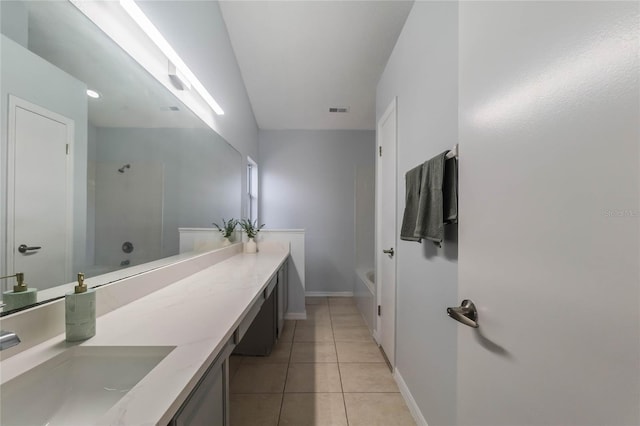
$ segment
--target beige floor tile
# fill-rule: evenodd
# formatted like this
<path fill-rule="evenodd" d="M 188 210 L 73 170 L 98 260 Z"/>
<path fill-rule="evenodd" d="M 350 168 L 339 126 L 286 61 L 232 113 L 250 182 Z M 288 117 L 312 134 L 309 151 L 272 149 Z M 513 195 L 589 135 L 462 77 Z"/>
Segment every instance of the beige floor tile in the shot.
<path fill-rule="evenodd" d="M 314 304 L 312 305 L 307 305 L 306 308 L 307 316 L 309 313 L 320 312 L 330 312 L 330 309 L 328 304 Z"/>
<path fill-rule="evenodd" d="M 341 394 L 342 390 L 339 368 L 337 363 L 304 363 L 296 364 L 294 363 L 289 366 L 285 388 L 285 393 L 304 393 L 308 392 L 323 393 L 329 392 L 333 393 L 337 392 Z"/>
<path fill-rule="evenodd" d="M 343 391 L 346 392 L 366 393 L 375 392 L 400 392 L 386 363 L 344 363 L 339 365 Z"/>
<path fill-rule="evenodd" d="M 328 299 L 329 305 L 336 305 L 340 304 L 345 305 L 354 305 L 355 303 L 354 299 L 351 297 L 329 297 Z"/>
<path fill-rule="evenodd" d="M 373 339 L 371 335 L 370 331 L 367 327 L 357 326 L 343 326 L 334 328 L 333 331 L 335 341 L 362 342 L 373 342 Z"/>
<path fill-rule="evenodd" d="M 294 342 L 333 342 L 333 332 L 330 323 L 308 323 L 303 326 L 299 324 L 296 328 L 294 336 Z"/>
<path fill-rule="evenodd" d="M 313 323 L 322 326 L 331 327 L 332 323 L 330 314 L 315 314 L 309 317 L 303 322 L 299 322 L 298 325 L 304 324 L 305 325 L 310 325 Z"/>
<path fill-rule="evenodd" d="M 304 343 L 302 342 L 298 343 L 294 342 L 292 348 L 291 359 L 290 363 L 322 363 L 326 362 L 335 363 L 337 362 L 336 350 L 334 342 L 322 342 Z"/>
<path fill-rule="evenodd" d="M 288 364 L 248 364 L 243 362 L 232 380 L 230 385 L 231 393 L 283 393 Z"/>
<path fill-rule="evenodd" d="M 344 404 L 343 395 L 339 393 L 292 393 L 284 395 L 279 425 L 284 426 L 346 426 L 347 422 Z"/>
<path fill-rule="evenodd" d="M 329 323 L 331 319 L 331 314 L 328 306 L 315 305 L 307 306 L 307 310 L 306 312 L 307 316 L 306 321 L 309 322 L 325 322 Z"/>
<path fill-rule="evenodd" d="M 349 426 L 407 426 L 416 425 L 402 397 L 399 393 L 345 393 L 344 398 L 349 422 Z"/>
<path fill-rule="evenodd" d="M 305 300 L 305 304 L 308 305 L 327 305 L 329 300 L 325 297 L 306 297 Z"/>
<path fill-rule="evenodd" d="M 384 362 L 384 359 L 377 345 L 372 342 L 347 342 L 339 341 L 335 343 L 336 345 L 336 349 L 338 356 L 339 363 L 354 362 L 359 363 L 380 362 Z"/>
<path fill-rule="evenodd" d="M 335 314 L 331 316 L 331 322 L 334 327 L 343 327 L 347 326 L 351 327 L 356 326 L 366 326 L 364 320 L 360 314 Z"/>
<path fill-rule="evenodd" d="M 282 394 L 232 394 L 230 397 L 230 410 L 231 424 L 234 426 L 254 426 L 258 425 L 265 426 L 277 426 L 279 417 L 282 399 Z"/>
<path fill-rule="evenodd" d="M 292 344 L 291 342 L 278 341 L 269 356 L 247 356 L 243 357 L 243 364 L 287 364 L 289 361 L 291 352 Z"/>
<path fill-rule="evenodd" d="M 291 342 L 293 339 L 293 337 L 296 325 L 296 321 L 286 320 L 285 319 L 283 330 L 280 337 L 277 341 L 287 342 Z"/>
<path fill-rule="evenodd" d="M 330 312 L 332 315 L 335 314 L 360 314 L 359 310 L 358 310 L 357 306 L 349 304 L 333 304 L 335 305 L 330 305 Z"/>

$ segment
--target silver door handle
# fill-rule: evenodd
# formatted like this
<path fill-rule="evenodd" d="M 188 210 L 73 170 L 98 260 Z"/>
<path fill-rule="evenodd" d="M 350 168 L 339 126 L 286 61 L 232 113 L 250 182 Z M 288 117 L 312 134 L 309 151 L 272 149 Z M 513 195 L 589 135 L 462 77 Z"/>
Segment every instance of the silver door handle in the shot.
<path fill-rule="evenodd" d="M 22 244 L 18 247 L 18 251 L 21 253 L 25 253 L 29 251 L 33 251 L 38 250 L 42 248 L 41 246 L 32 246 L 30 247 L 24 244 Z"/>
<path fill-rule="evenodd" d="M 473 302 L 469 300 L 463 300 L 460 307 L 447 307 L 447 314 L 452 318 L 470 327 L 475 328 L 479 328 L 478 319 L 478 314 L 475 306 Z"/>
<path fill-rule="evenodd" d="M 383 250 L 384 255 L 385 254 L 387 254 L 391 257 L 395 256 L 394 255 L 394 250 L 395 249 L 391 248 L 387 250 Z"/>

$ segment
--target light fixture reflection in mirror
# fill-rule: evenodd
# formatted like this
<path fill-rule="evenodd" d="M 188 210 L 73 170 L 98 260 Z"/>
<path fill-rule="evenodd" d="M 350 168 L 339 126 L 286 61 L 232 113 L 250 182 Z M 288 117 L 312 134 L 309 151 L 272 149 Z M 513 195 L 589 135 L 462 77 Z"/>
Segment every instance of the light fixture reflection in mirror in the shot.
<path fill-rule="evenodd" d="M 1 25 L 1 53 L 2 128 L 6 128 L 9 111 L 8 94 L 73 123 L 69 148 L 71 183 L 65 190 L 73 195 L 66 216 L 72 223 L 73 233 L 60 234 L 61 226 L 51 225 L 52 215 L 48 212 L 20 216 L 18 222 L 27 222 L 27 227 L 42 226 L 44 232 L 57 232 L 58 238 L 69 239 L 68 266 L 62 269 L 60 278 L 55 278 L 54 269 L 41 262 L 39 256 L 52 250 L 49 246 L 24 259 L 36 261 L 33 266 L 20 267 L 7 263 L 7 252 L 23 242 L 38 246 L 37 241 L 20 241 L 20 230 L 11 230 L 15 238 L 0 247 L 0 276 L 24 271 L 29 285 L 38 289 L 38 303 L 60 297 L 73 287 L 72 277 L 79 272 L 85 272 L 88 286 L 101 285 L 165 265 L 190 254 L 179 254 L 179 227 L 207 227 L 223 218 L 241 216 L 242 156 L 154 79 L 69 2 L 2 1 L 0 5 L 3 23 L 10 21 L 12 25 Z M 5 223 L 8 199 L 6 193 L 8 182 L 1 179 L 0 234 L 8 235 Z M 50 176 L 38 176 L 38 184 L 54 203 L 58 189 L 49 186 Z M 5 152 L 10 141 L 3 131 L 0 149 Z M 99 99 L 88 98 L 88 88 L 102 95 Z M 29 199 L 16 194 L 15 202 Z M 8 160 L 2 157 L 3 171 Z"/>
<path fill-rule="evenodd" d="M 176 74 L 184 75 L 185 78 L 211 107 L 217 115 L 224 115 L 224 111 L 206 89 L 166 40 L 153 24 L 136 4 L 134 0 L 120 0 L 120 5 L 167 57 L 170 62 L 177 70 Z"/>

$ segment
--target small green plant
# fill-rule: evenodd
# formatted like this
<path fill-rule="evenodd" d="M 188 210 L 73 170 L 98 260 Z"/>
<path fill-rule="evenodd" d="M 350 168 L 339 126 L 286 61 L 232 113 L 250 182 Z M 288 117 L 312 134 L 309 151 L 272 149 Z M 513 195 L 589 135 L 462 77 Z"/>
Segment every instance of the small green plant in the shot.
<path fill-rule="evenodd" d="M 214 223 L 213 224 L 222 234 L 224 238 L 230 238 L 235 230 L 237 226 L 240 222 L 239 220 L 231 218 L 229 221 L 225 221 L 223 217 L 223 225 L 221 228 L 218 224 Z"/>
<path fill-rule="evenodd" d="M 260 230 L 261 229 L 265 226 L 265 224 L 257 225 L 257 220 L 252 223 L 252 222 L 246 219 L 243 219 L 239 222 L 241 227 L 247 234 L 248 238 L 255 238 Z"/>

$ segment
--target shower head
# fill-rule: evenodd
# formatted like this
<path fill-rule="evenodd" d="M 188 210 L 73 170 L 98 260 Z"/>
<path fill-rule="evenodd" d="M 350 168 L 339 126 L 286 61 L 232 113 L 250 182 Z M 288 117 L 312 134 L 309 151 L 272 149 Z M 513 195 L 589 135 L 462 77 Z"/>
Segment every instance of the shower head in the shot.
<path fill-rule="evenodd" d="M 125 169 L 127 169 L 131 167 L 130 164 L 125 164 L 125 165 L 118 169 L 119 174 L 120 173 L 124 173 Z"/>

